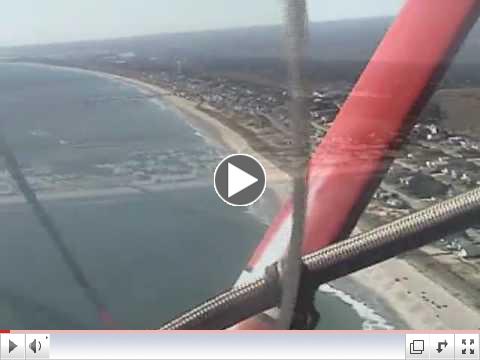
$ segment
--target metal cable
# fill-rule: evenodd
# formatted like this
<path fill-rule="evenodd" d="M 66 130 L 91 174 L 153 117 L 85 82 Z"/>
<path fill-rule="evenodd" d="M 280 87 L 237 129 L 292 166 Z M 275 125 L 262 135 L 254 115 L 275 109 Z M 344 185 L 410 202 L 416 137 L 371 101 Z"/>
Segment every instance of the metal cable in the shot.
<path fill-rule="evenodd" d="M 208 301 L 170 322 L 160 329 L 165 330 L 198 329 L 206 330 L 211 329 L 223 329 L 229 326 L 237 323 L 241 320 L 247 318 L 251 315 L 256 314 L 273 307 L 278 304 L 278 300 L 281 292 L 278 279 L 273 279 L 261 278 L 259 280 L 233 288 L 220 294 Z"/>
<path fill-rule="evenodd" d="M 312 272 L 316 274 L 316 278 L 321 283 L 326 282 L 380 262 L 409 250 L 417 248 L 449 235 L 454 234 L 480 223 L 480 188 L 457 196 L 424 209 L 362 234 L 353 237 L 345 241 L 337 243 L 322 250 L 308 255 L 303 258 L 305 266 Z"/>
<path fill-rule="evenodd" d="M 52 241 L 60 253 L 63 259 L 70 270 L 75 280 L 84 291 L 87 298 L 96 308 L 99 319 L 105 324 L 110 325 L 112 321 L 111 317 L 95 288 L 91 286 L 86 276 L 72 254 L 67 247 L 60 231 L 55 224 L 52 218 L 38 199 L 35 193 L 28 183 L 13 152 L 9 146 L 0 132 L 0 155 L 4 156 L 6 168 L 27 202 L 32 208 L 33 212 L 40 224 L 45 230 Z"/>
<path fill-rule="evenodd" d="M 471 191 L 442 202 L 360 235 L 354 237 L 303 257 L 303 261 L 308 270 L 307 277 L 301 281 L 313 281 L 317 285 L 340 278 L 353 272 L 378 263 L 403 253 L 480 223 L 480 188 Z M 223 329 L 231 326 L 247 318 L 278 305 L 281 291 L 278 276 L 267 275 L 267 276 L 249 284 L 229 290 L 186 313 L 177 319 L 164 325 L 162 329 L 178 330 L 183 329 Z"/>
<path fill-rule="evenodd" d="M 287 251 L 281 262 L 282 291 L 276 328 L 281 329 L 289 329 L 294 316 L 302 269 L 301 255 L 303 242 L 308 190 L 308 161 L 310 150 L 309 146 L 310 134 L 310 124 L 306 112 L 308 108 L 308 93 L 303 71 L 308 30 L 307 25 L 307 8 L 305 0 L 285 0 L 284 8 L 285 14 L 285 39 L 287 55 L 289 102 L 289 115 L 292 126 L 292 145 L 295 156 L 295 167 L 293 171 L 293 201 L 292 228 Z"/>

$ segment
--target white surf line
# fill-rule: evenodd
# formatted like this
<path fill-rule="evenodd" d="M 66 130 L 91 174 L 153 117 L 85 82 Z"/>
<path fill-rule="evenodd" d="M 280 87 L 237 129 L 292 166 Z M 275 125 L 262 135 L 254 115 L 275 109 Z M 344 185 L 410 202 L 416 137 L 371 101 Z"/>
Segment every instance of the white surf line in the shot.
<path fill-rule="evenodd" d="M 133 195 L 140 194 L 143 192 L 149 192 L 153 193 L 160 192 L 212 186 L 208 179 L 191 180 L 173 181 L 169 183 L 157 184 L 139 183 L 109 188 L 87 189 L 64 191 L 38 192 L 37 197 L 42 201 L 71 200 L 75 199 L 98 198 L 112 197 L 126 195 Z M 17 194 L 9 195 L 0 195 L 0 206 L 7 205 L 22 204 L 26 202 L 23 196 Z"/>
<path fill-rule="evenodd" d="M 319 291 L 325 293 L 330 294 L 338 298 L 346 304 L 350 305 L 355 312 L 364 320 L 362 324 L 363 330 L 391 330 L 395 328 L 387 322 L 388 321 L 380 315 L 373 309 L 366 305 L 366 304 L 355 299 L 350 295 L 339 290 L 327 284 L 324 284 L 319 287 Z"/>

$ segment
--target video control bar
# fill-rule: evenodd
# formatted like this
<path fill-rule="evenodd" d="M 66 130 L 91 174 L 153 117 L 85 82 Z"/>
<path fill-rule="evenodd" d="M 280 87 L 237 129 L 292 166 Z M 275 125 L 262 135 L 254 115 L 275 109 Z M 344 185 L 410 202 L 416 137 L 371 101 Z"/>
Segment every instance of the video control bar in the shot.
<path fill-rule="evenodd" d="M 272 332 L 246 331 L 110 331 L 66 331 L 34 332 L 10 331 L 1 334 L 0 349 L 0 359 L 187 359 L 326 359 L 361 360 L 365 359 L 404 360 L 420 359 L 479 360 L 479 332 L 440 332 L 424 333 L 397 331 L 306 331 L 290 332 L 286 331 Z"/>

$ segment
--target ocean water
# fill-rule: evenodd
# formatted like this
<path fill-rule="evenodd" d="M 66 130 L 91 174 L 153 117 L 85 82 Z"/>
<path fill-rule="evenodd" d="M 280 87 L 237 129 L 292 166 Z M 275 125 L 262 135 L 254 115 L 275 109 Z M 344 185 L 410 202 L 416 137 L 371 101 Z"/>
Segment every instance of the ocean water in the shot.
<path fill-rule="evenodd" d="M 129 329 L 157 328 L 175 315 L 208 298 L 234 282 L 267 227 L 250 210 L 230 207 L 218 199 L 211 183 L 213 168 L 226 150 L 211 145 L 189 126 L 181 114 L 157 99 L 146 98 L 133 87 L 85 73 L 19 64 L 0 64 L 0 125 L 31 183 L 39 193 L 69 193 L 122 187 L 137 189 L 138 193 L 109 196 L 89 196 L 44 201 L 44 205 L 53 217 L 71 251 L 111 312 L 117 326 Z M 0 203 L 0 328 L 43 329 L 100 328 L 94 307 L 86 298 L 56 249 L 36 220 L 28 206 L 23 203 Z M 331 290 L 320 293 L 317 299 L 322 315 L 321 329 L 360 329 L 364 321 L 353 305 Z M 11 195 L 14 188 L 0 159 L 0 200 Z M 151 189 L 145 186 L 182 183 L 189 186 Z"/>

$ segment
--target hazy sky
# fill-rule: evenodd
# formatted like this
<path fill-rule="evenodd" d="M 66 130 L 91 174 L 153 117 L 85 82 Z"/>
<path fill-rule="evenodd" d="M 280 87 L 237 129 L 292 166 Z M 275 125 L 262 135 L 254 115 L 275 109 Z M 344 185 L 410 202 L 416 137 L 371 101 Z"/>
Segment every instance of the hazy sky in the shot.
<path fill-rule="evenodd" d="M 155 33 L 199 30 L 280 23 L 281 19 L 281 0 L 1 0 L 0 7 L 1 18 L 0 25 L 0 46 L 104 38 Z M 319 21 L 347 18 L 392 15 L 398 12 L 405 0 L 309 0 L 310 20 Z"/>

